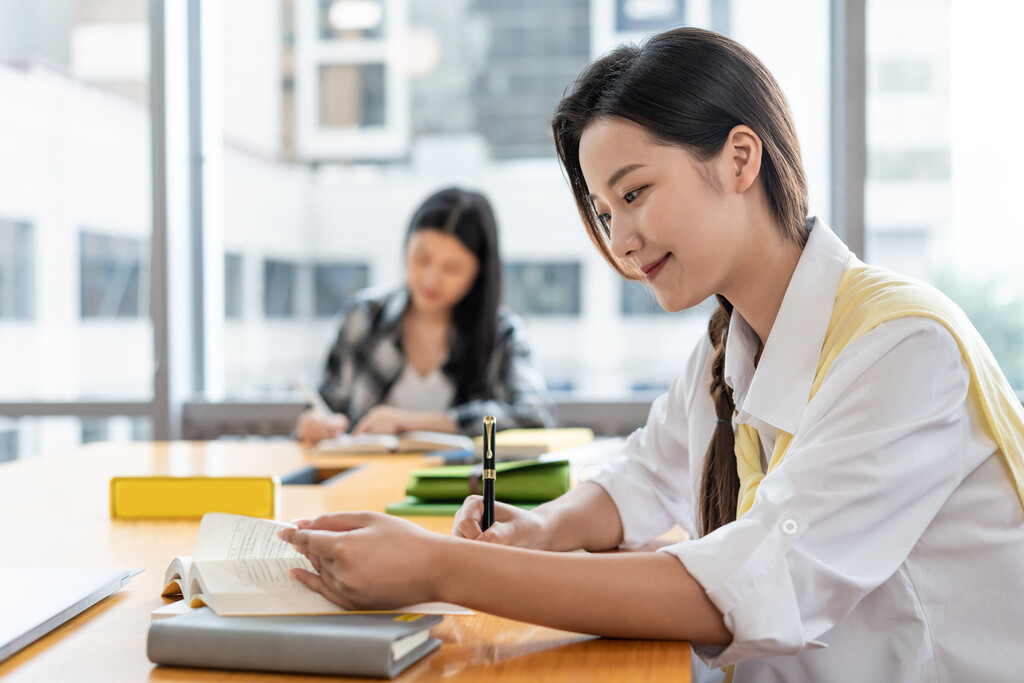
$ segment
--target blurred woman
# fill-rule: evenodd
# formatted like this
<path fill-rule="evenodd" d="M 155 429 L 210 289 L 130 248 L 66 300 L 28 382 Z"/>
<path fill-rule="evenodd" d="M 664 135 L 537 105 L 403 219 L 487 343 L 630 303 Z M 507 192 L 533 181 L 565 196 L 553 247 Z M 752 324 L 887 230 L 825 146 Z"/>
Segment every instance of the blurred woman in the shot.
<path fill-rule="evenodd" d="M 398 433 L 414 429 L 473 435 L 482 432 L 482 416 L 493 415 L 502 428 L 552 426 L 553 420 L 542 376 L 532 362 L 522 319 L 501 304 L 501 272 L 495 216 L 489 202 L 482 194 L 450 187 L 428 197 L 413 215 L 405 241 L 406 285 L 387 294 L 365 289 L 348 312 L 328 357 L 319 391 L 334 414 L 328 416 L 312 408 L 299 417 L 298 434 L 303 441 L 313 442 L 343 433 Z"/>

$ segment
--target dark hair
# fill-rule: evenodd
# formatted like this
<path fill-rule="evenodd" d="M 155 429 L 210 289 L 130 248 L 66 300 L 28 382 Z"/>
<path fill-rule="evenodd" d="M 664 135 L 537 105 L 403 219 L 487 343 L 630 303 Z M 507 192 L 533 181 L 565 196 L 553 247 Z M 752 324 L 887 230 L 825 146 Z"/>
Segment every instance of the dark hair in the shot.
<path fill-rule="evenodd" d="M 773 218 L 784 237 L 803 246 L 806 242 L 807 191 L 798 141 L 785 98 L 773 77 L 758 59 L 738 43 L 713 32 L 687 27 L 658 33 L 640 45 L 622 45 L 589 65 L 567 90 L 552 119 L 555 146 L 589 236 L 608 263 L 625 278 L 639 279 L 638 270 L 613 256 L 605 230 L 593 206 L 579 160 L 579 141 L 584 130 L 591 122 L 619 117 L 642 126 L 654 143 L 684 148 L 700 163 L 710 161 L 721 152 L 733 128 L 744 123 L 761 138 L 762 154 L 759 176 Z M 739 487 L 731 422 L 734 406 L 731 391 L 724 381 L 724 354 L 732 304 L 719 294 L 719 307 L 710 318 L 708 333 L 715 350 L 710 388 L 718 420 L 706 457 L 698 513 L 703 534 L 735 519 Z"/>
<path fill-rule="evenodd" d="M 454 236 L 478 259 L 479 267 L 476 278 L 466 296 L 454 306 L 453 314 L 454 338 L 443 372 L 452 379 L 456 387 L 455 403 L 466 402 L 483 391 L 486 374 L 486 367 L 496 340 L 497 328 L 497 310 L 501 297 L 501 265 L 499 256 L 496 222 L 492 208 L 486 197 L 479 193 L 453 187 L 440 190 L 426 199 L 412 217 L 406 237 L 406 243 L 415 231 L 426 229 L 435 229 Z"/>

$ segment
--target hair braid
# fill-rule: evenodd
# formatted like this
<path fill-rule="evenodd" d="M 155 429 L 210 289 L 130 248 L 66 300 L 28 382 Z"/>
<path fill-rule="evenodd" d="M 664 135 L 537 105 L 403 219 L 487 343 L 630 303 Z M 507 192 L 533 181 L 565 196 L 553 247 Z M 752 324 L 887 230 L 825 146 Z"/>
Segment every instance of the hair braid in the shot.
<path fill-rule="evenodd" d="M 734 406 L 731 388 L 726 384 L 724 372 L 726 344 L 733 306 L 724 296 L 717 295 L 719 304 L 709 320 L 708 336 L 714 350 L 711 366 L 712 373 L 710 391 L 718 420 L 705 457 L 699 508 L 701 532 L 705 535 L 736 518 L 736 508 L 739 492 L 739 479 L 734 449 L 735 440 L 732 425 Z"/>

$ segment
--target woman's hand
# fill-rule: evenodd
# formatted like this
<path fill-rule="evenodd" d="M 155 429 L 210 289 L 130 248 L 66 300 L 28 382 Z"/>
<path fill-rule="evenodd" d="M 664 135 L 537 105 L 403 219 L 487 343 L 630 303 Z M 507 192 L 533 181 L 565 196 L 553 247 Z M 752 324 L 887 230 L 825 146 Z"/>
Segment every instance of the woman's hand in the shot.
<path fill-rule="evenodd" d="M 543 550 L 548 549 L 549 541 L 549 530 L 545 519 L 536 513 L 514 506 L 495 501 L 495 522 L 487 531 L 482 531 L 483 499 L 478 495 L 470 495 L 456 514 L 452 534 L 453 536 L 493 543 Z"/>
<path fill-rule="evenodd" d="M 356 424 L 352 431 L 353 436 L 361 433 L 382 434 L 395 434 L 417 428 L 415 424 L 415 412 L 386 405 L 377 405 L 368 411 L 364 417 Z"/>
<path fill-rule="evenodd" d="M 437 600 L 437 575 L 443 571 L 441 546 L 445 538 L 426 530 L 408 521 L 375 512 L 339 512 L 320 516 L 312 520 L 297 520 L 298 529 L 284 529 L 277 534 L 306 556 L 317 570 L 319 575 L 299 569 L 290 570 L 291 576 L 335 603 L 349 609 L 388 609 Z"/>
<path fill-rule="evenodd" d="M 307 443 L 315 443 L 321 440 L 335 437 L 347 431 L 349 427 L 349 420 L 344 414 L 336 413 L 326 416 L 320 411 L 309 409 L 300 415 L 297 424 L 297 432 L 300 440 Z"/>

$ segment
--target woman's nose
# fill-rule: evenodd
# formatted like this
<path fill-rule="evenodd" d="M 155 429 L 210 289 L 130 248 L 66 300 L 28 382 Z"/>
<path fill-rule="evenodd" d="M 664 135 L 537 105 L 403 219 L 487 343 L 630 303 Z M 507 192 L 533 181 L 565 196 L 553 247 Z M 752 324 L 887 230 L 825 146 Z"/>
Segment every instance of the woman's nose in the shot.
<path fill-rule="evenodd" d="M 611 230 L 611 251 L 619 259 L 627 259 L 632 257 L 642 246 L 643 242 L 639 234 L 633 227 L 621 221 L 618 226 L 614 226 Z"/>

